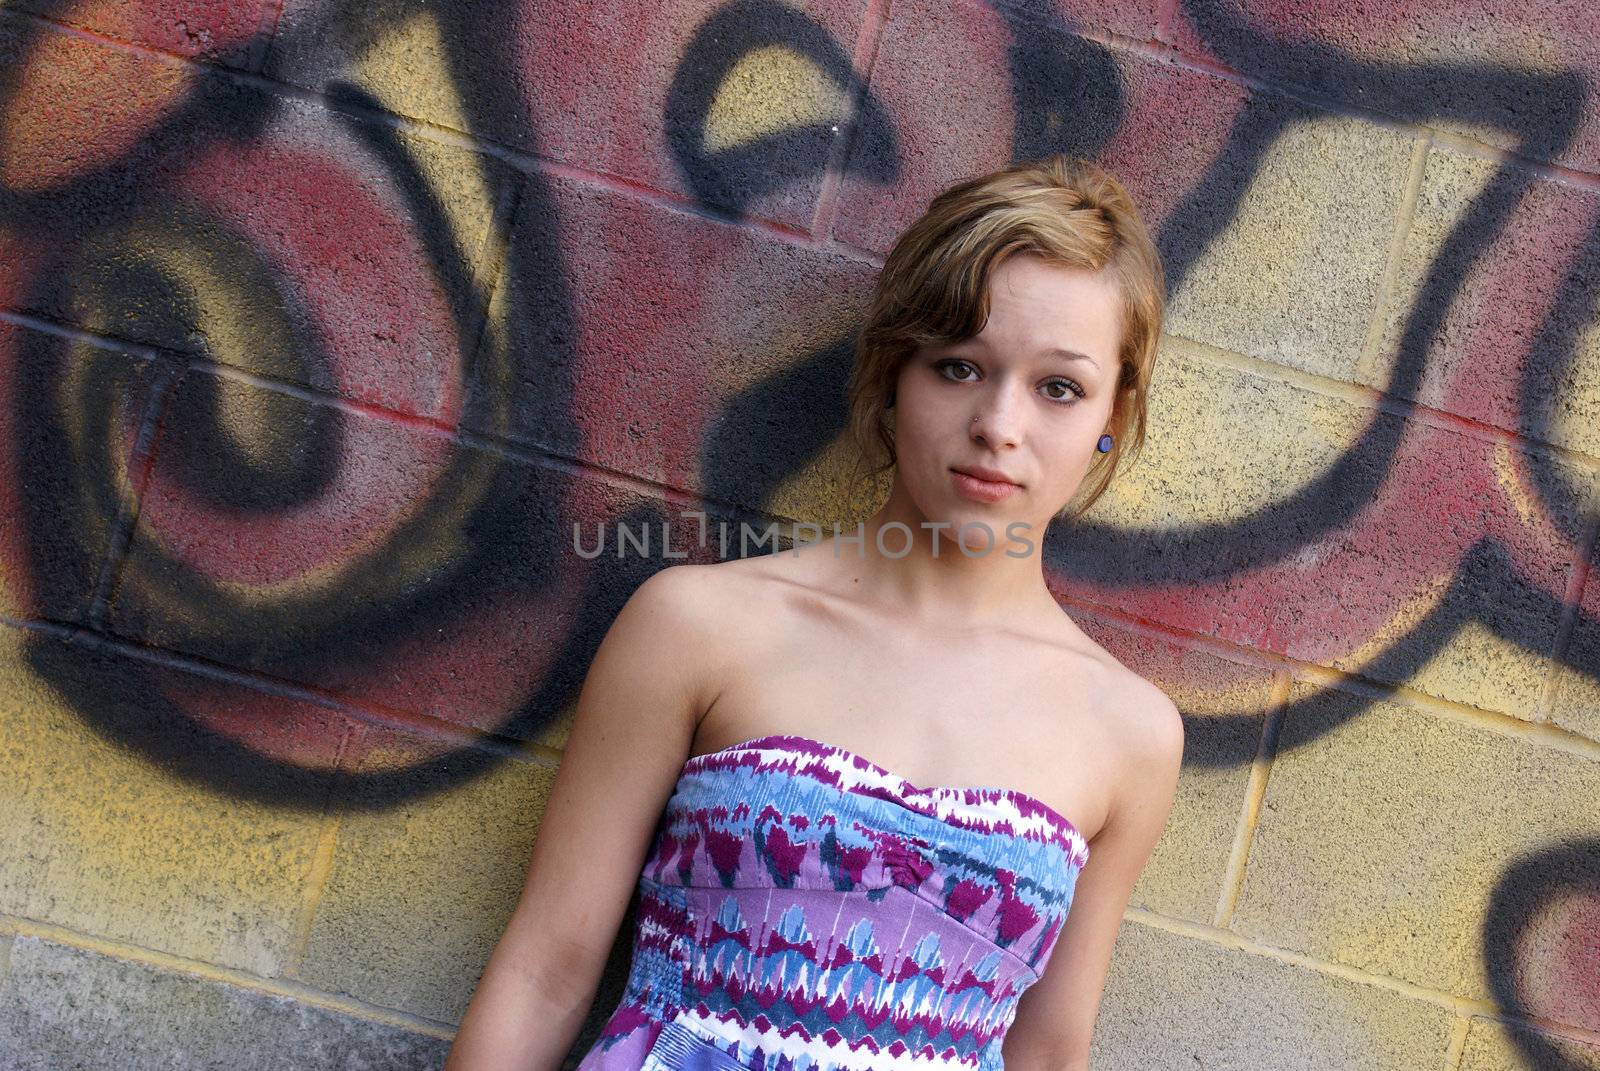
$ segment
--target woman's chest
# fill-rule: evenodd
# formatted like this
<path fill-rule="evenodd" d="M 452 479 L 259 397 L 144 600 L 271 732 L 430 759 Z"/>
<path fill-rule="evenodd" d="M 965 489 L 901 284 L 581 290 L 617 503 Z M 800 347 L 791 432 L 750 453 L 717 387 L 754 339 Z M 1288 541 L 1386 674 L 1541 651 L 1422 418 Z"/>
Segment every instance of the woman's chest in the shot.
<path fill-rule="evenodd" d="M 702 755 L 733 743 L 773 733 L 794 734 L 840 746 L 918 786 L 1005 786 L 1044 801 L 1084 830 L 1098 831 L 1110 810 L 1121 748 L 1116 687 L 1102 668 L 1080 659 L 1052 667 L 1036 651 L 946 650 L 936 645 L 909 650 L 796 638 L 784 643 L 748 644 L 747 655 L 726 669 L 695 733 L 690 754 Z"/>

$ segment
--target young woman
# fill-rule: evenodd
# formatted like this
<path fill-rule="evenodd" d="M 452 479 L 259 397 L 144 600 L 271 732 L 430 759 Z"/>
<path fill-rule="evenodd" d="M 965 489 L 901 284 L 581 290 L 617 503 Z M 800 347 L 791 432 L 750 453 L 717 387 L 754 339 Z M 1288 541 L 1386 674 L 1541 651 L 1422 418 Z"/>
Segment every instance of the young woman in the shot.
<path fill-rule="evenodd" d="M 692 1069 L 1083 1068 L 1121 916 L 1170 812 L 1183 750 L 1182 718 L 1169 698 L 1096 645 L 1062 610 L 1047 588 L 1040 549 L 1050 521 L 1087 508 L 1142 441 L 1145 399 L 1164 307 L 1161 262 L 1124 187 L 1095 165 L 1059 157 L 962 182 L 938 196 L 887 256 L 859 343 L 850 392 L 852 436 L 893 478 L 887 502 L 858 530 L 769 555 L 663 569 L 637 588 L 609 630 L 589 671 L 533 851 L 525 890 L 462 1019 L 448 1071 L 558 1068 L 583 1023 L 634 888 L 641 894 L 625 996 L 578 1067 L 583 1071 Z"/>

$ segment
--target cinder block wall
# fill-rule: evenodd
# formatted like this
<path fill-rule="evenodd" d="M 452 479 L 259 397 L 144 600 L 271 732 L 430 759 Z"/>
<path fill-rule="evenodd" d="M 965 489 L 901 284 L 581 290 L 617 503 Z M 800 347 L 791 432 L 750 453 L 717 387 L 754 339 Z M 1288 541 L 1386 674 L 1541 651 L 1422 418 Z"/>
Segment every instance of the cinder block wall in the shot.
<path fill-rule="evenodd" d="M 890 240 L 955 178 L 1058 150 L 1094 156 L 1125 177 L 1158 231 L 1173 294 L 1145 455 L 1083 525 L 1057 535 L 1048 565 L 1062 604 L 1103 643 L 1178 699 L 1190 726 L 1180 800 L 1124 923 L 1095 1038 L 1097 1070 L 1211 1067 L 1468 1071 L 1600 1067 L 1600 586 L 1593 569 L 1600 428 L 1600 52 L 1593 3 L 1340 4 L 967 0 L 641 3 L 11 0 L 0 7 L 0 747 L 0 1059 L 8 1067 L 437 1067 L 515 899 L 579 682 L 608 621 L 665 553 L 579 556 L 572 527 L 667 531 L 697 559 L 695 510 L 736 522 L 851 521 L 865 504 L 843 484 L 842 391 L 854 324 Z M 617 998 L 627 949 L 619 943 L 589 1033 Z"/>

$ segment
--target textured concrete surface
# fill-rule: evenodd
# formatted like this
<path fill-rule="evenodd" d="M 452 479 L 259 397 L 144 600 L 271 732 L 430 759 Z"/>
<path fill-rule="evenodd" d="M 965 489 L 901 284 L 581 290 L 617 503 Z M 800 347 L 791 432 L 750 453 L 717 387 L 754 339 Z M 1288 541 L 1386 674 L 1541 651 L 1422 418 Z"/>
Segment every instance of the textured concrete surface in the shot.
<path fill-rule="evenodd" d="M 719 502 L 809 518 L 839 517 L 846 511 L 828 477 L 839 477 L 832 449 L 843 431 L 842 384 L 851 363 L 853 329 L 869 297 L 874 268 L 853 257 L 795 245 L 766 234 L 624 195 L 597 185 L 539 175 L 525 188 L 507 257 L 508 269 L 491 307 L 491 321 L 506 339 L 512 371 L 506 382 L 494 382 L 488 355 L 479 358 L 480 376 L 466 427 L 538 445 L 616 471 L 702 493 Z M 555 289 L 517 283 L 518 270 Z M 496 428 L 489 413 L 504 410 L 508 426 Z"/>
<path fill-rule="evenodd" d="M 1304 112 L 1270 94 L 1242 95 L 1236 85 L 1153 63 L 1139 54 L 1013 20 L 975 4 L 895 4 L 880 45 L 873 78 L 902 142 L 890 147 L 858 142 L 856 153 L 895 152 L 903 173 L 889 186 L 852 175 L 846 176 L 837 235 L 854 244 L 882 251 L 943 185 L 974 172 L 973 154 L 989 159 L 1027 135 L 1043 146 L 1101 153 L 1129 184 L 1152 223 L 1163 222 L 1173 207 L 1171 188 L 1197 181 L 1224 147 L 1227 127 L 1242 117 L 1284 129 L 1251 177 L 1232 178 L 1234 209 L 1227 225 L 1175 279 L 1168 325 L 1170 332 L 1321 374 L 1347 379 L 1355 369 L 1373 312 L 1413 153 L 1414 139 L 1367 124 Z M 984 119 L 1013 109 L 1019 91 L 1033 101 L 1071 100 L 1047 131 L 1009 129 Z M 1203 218 L 1168 227 L 1162 242 L 1172 252 L 1202 240 Z M 1000 62 L 1012 33 L 1027 44 L 1014 46 L 1035 63 Z M 969 73 L 952 85 L 947 73 L 955 67 Z M 879 169 L 862 162 L 862 176 Z"/>
<path fill-rule="evenodd" d="M 442 1068 L 449 1043 L 446 1039 L 272 993 L 106 955 L 36 937 L 20 935 L 13 939 L 8 972 L 0 987 L 0 1064 L 18 1070 L 116 1068 L 128 1071 L 236 1071 L 291 1067 L 297 1070 L 392 1071 Z"/>
<path fill-rule="evenodd" d="M 1460 1065 L 1460 1071 L 1519 1071 L 1531 1067 L 1558 1067 L 1565 1071 L 1595 1071 L 1600 1068 L 1600 1046 L 1534 1030 L 1525 1026 L 1475 1018 L 1471 1022 Z"/>
<path fill-rule="evenodd" d="M 307 0 L 287 0 L 268 70 L 290 81 L 312 87 L 345 80 L 386 98 L 396 111 L 655 187 L 709 196 L 722 206 L 809 229 L 826 162 L 838 139 L 852 80 L 849 58 L 862 21 L 866 0 L 811 0 L 793 5 L 731 5 L 720 18 L 715 6 L 683 0 L 632 6 L 511 4 L 486 9 L 467 31 L 444 37 L 433 12 L 423 7 L 398 20 L 383 8 L 349 7 L 338 10 Z M 418 78 L 417 71 L 464 70 L 491 60 L 509 65 L 510 77 L 476 88 L 473 111 L 465 111 L 449 78 Z"/>
<path fill-rule="evenodd" d="M 1091 1054 L 1091 1065 L 1148 1069 L 1271 1068 L 1276 1071 L 1396 1071 L 1439 1066 L 1451 1032 L 1452 1014 L 1446 1009 L 1375 986 L 1358 983 L 1296 965 L 1125 921 L 1119 934 Z"/>
<path fill-rule="evenodd" d="M 199 0 L 154 0 L 130 6 L 110 0 L 89 0 L 65 5 L 47 0 L 9 0 L 5 6 L 12 11 L 35 12 L 57 20 L 66 25 L 125 42 L 197 60 L 249 69 L 260 53 L 260 32 L 264 25 L 269 28 L 275 13 L 273 0 Z"/>
<path fill-rule="evenodd" d="M 152 363 L 109 348 L 90 346 L 0 320 L 0 352 L 10 357 L 16 374 L 0 379 L 0 544 L 6 564 L 0 567 L 0 612 L 19 619 L 33 616 L 81 624 L 88 623 L 100 579 L 100 567 L 115 537 L 120 511 L 132 506 L 133 488 L 116 478 L 122 465 L 137 465 L 139 427 L 164 376 Z M 56 465 L 66 444 L 85 451 L 103 435 L 111 441 L 93 476 Z"/>
<path fill-rule="evenodd" d="M 1591 455 L 1600 452 L 1600 302 L 1593 283 L 1600 256 L 1593 236 L 1600 223 L 1600 191 L 1576 187 L 1489 159 L 1435 147 L 1428 152 L 1415 208 L 1396 270 L 1395 285 L 1383 317 L 1376 360 L 1362 381 L 1401 397 Z M 1441 295 L 1450 297 L 1448 312 L 1440 316 Z M 1425 358 L 1425 372 L 1417 374 L 1419 358 Z"/>
<path fill-rule="evenodd" d="M 276 98 L 214 77 L 191 90 L 204 93 L 187 135 L 204 143 L 203 151 L 155 140 L 129 159 L 115 159 L 128 117 L 99 117 L 106 132 L 80 131 L 76 156 L 109 157 L 107 189 L 81 203 L 71 192 L 45 209 L 28 202 L 18 215 L 22 226 L 60 226 L 63 215 L 94 233 L 61 267 L 72 286 L 21 290 L 7 304 L 112 338 L 204 356 L 223 365 L 409 414 L 455 419 L 466 384 L 459 335 L 481 319 L 489 285 L 481 274 L 491 218 L 505 185 L 504 166 L 492 159 L 336 113 L 304 101 Z M 9 172 L 45 182 L 61 156 L 49 146 L 24 142 L 4 163 Z M 184 300 L 114 300 L 112 296 L 162 277 Z M 150 85 L 158 61 L 140 59 L 117 79 Z M 244 143 L 225 136 L 243 124 L 260 128 Z M 151 197 L 154 183 L 171 190 L 172 196 Z"/>
<path fill-rule="evenodd" d="M 1411 138 L 1351 120 L 1315 118 L 1289 124 L 1241 198 L 1238 212 L 1224 233 L 1193 264 L 1169 306 L 1168 331 L 1187 338 L 1343 381 L 1351 377 L 1360 356 L 1367 326 L 1377 306 L 1382 275 L 1415 143 Z"/>
<path fill-rule="evenodd" d="M 1595 12 L 1584 0 L 1556 0 L 1525 9 L 1489 0 L 1468 0 L 1448 5 L 1361 5 L 1293 0 L 1244 0 L 1235 4 L 1202 0 L 1177 7 L 1165 35 L 1187 54 L 1228 65 L 1248 75 L 1302 88 L 1326 99 L 1390 114 L 1422 116 L 1440 129 L 1481 139 L 1489 144 L 1558 160 L 1593 174 L 1600 162 L 1600 121 L 1576 94 L 1600 74 L 1600 45 L 1592 31 Z"/>
<path fill-rule="evenodd" d="M 521 890 L 529 854 L 555 767 L 507 760 L 460 789 L 395 808 L 378 809 L 357 792 L 341 815 L 334 867 L 323 889 L 299 978 L 320 989 L 441 1021 L 458 1021 Z M 363 774 L 415 765 L 419 744 L 367 729 L 353 760 Z"/>
<path fill-rule="evenodd" d="M 1593 836 L 1593 801 L 1600 792 L 1600 762 L 1526 738 L 1377 700 L 1323 692 L 1306 683 L 1296 683 L 1267 788 L 1232 929 L 1261 942 L 1462 997 L 1487 999 L 1492 995 L 1485 969 L 1484 928 L 1496 900 L 1498 921 L 1522 917 L 1538 907 L 1539 883 L 1510 881 L 1519 863 L 1533 861 L 1548 847 Z M 1564 956 L 1529 957 L 1518 986 L 1536 991 L 1538 975 L 1563 970 Z"/>
<path fill-rule="evenodd" d="M 1413 687 L 1425 693 L 1527 718 L 1535 717 L 1562 613 L 1559 600 L 1574 570 L 1570 533 L 1579 529 L 1594 476 L 1586 467 L 1518 453 L 1481 435 L 1375 413 L 1340 393 L 1325 393 L 1175 342 L 1160 352 L 1146 452 L 1094 510 L 1097 520 L 1133 530 L 1171 532 L 1159 563 L 1173 583 L 1101 586 L 1089 577 L 1064 585 L 1070 592 L 1188 630 Z M 1383 468 L 1369 452 L 1389 449 Z M 1537 476 L 1549 486 L 1528 487 Z"/>
<path fill-rule="evenodd" d="M 117 694 L 137 681 L 137 666 L 87 653 L 42 636 L 30 644 L 14 628 L 0 631 L 0 753 L 9 772 L 0 789 L 0 912 L 45 921 L 117 941 L 270 977 L 280 972 L 296 938 L 322 824 L 318 811 L 284 809 L 237 794 L 205 791 L 179 772 L 183 765 L 215 763 L 229 751 L 197 728 L 166 722 L 160 694 L 154 690 Z M 183 757 L 166 768 L 86 726 L 64 694 L 52 689 L 39 674 L 48 668 L 50 676 L 75 681 L 74 701 L 93 695 L 102 715 L 123 726 L 149 719 L 164 724 L 167 748 Z M 316 778 L 303 773 L 300 794 L 314 797 Z M 316 736 L 336 748 L 338 740 L 325 730 Z"/>
<path fill-rule="evenodd" d="M 206 372 L 195 372 L 175 385 L 150 481 L 111 600 L 109 619 L 118 634 L 370 703 L 525 738 L 537 738 L 549 722 L 541 710 L 518 711 L 543 680 L 557 697 L 576 686 L 569 637 L 540 623 L 561 615 L 615 612 L 642 558 L 608 574 L 585 569 L 572 551 L 574 523 L 588 531 L 654 505 L 633 492 L 456 440 L 434 429 Z M 189 476 L 221 449 L 254 459 L 246 486 L 196 489 Z M 273 525 L 251 523 L 256 511 L 302 496 L 306 499 Z M 395 618 L 401 613 L 432 620 L 396 639 Z M 228 412 L 232 435 L 220 439 L 210 414 Z M 502 579 L 499 589 L 469 582 L 484 570 Z"/>
<path fill-rule="evenodd" d="M 1553 723 L 1594 740 L 1600 740 L 1600 682 L 1585 668 L 1600 660 L 1600 572 L 1592 555 L 1578 605 L 1579 612 L 1575 619 L 1564 655 L 1564 664 L 1555 668 L 1548 718 Z"/>

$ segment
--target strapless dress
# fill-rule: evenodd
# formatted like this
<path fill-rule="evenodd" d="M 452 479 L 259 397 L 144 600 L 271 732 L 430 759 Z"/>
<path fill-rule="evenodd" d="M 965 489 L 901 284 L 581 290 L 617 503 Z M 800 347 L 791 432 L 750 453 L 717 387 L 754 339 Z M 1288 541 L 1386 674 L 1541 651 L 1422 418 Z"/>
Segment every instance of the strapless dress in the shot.
<path fill-rule="evenodd" d="M 1077 876 L 1088 860 L 1088 843 L 1071 821 L 1032 796 L 1005 788 L 920 787 L 847 750 L 802 736 L 775 733 L 690 758 L 656 828 L 642 873 L 630 971 L 621 999 L 577 1071 L 852 1071 L 933 1068 L 1002 1069 L 1001 1044 L 1022 993 L 1042 975 L 1069 909 Z"/>

